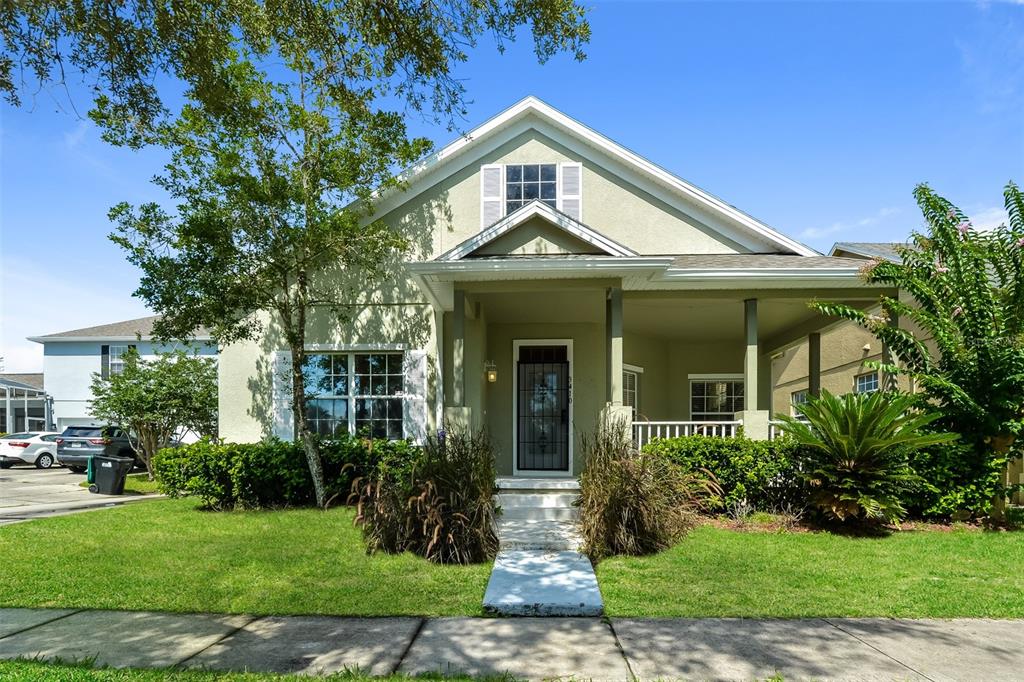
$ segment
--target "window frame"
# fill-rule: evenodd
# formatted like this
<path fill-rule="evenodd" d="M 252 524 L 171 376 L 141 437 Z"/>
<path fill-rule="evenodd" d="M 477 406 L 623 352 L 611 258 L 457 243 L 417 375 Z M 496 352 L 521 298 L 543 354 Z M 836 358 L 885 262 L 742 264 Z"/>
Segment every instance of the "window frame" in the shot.
<path fill-rule="evenodd" d="M 694 384 L 700 383 L 729 382 L 744 387 L 744 375 L 740 373 L 723 373 L 719 374 L 688 374 L 688 404 L 690 412 L 690 420 L 696 422 L 734 421 L 736 412 L 744 411 L 746 404 L 745 389 L 742 395 L 738 396 L 734 394 L 730 396 L 734 401 L 738 398 L 743 402 L 735 410 L 728 412 L 709 412 L 705 410 L 698 412 L 693 411 L 694 391 Z M 715 419 L 715 417 L 727 416 L 727 419 Z"/>
<path fill-rule="evenodd" d="M 122 374 L 125 368 L 124 355 L 128 353 L 131 347 L 131 344 L 108 344 L 108 375 Z M 119 349 L 116 355 L 115 349 Z"/>
<path fill-rule="evenodd" d="M 502 165 L 502 201 L 503 215 L 507 216 L 534 201 L 539 201 L 554 209 L 559 211 L 560 172 L 558 162 L 540 162 L 536 163 L 507 163 Z M 537 198 L 525 199 L 525 188 L 527 184 L 537 184 Z M 526 167 L 537 167 L 537 181 L 525 181 L 525 171 Z M 542 198 L 543 184 L 550 183 L 554 188 L 554 196 L 549 199 Z M 554 176 L 552 180 L 543 180 L 543 169 L 546 165 L 554 168 Z M 519 186 L 521 191 L 519 198 L 511 198 L 509 192 L 510 182 Z M 520 179 L 516 181 L 509 181 L 509 168 L 520 168 Z M 518 206 L 509 211 L 509 202 L 518 202 Z"/>
<path fill-rule="evenodd" d="M 801 416 L 797 409 L 796 409 L 798 405 L 808 403 L 810 396 L 809 389 L 800 389 L 790 393 L 790 405 L 791 415 L 795 417 Z M 802 394 L 803 398 L 802 400 L 797 400 L 797 396 Z"/>
<path fill-rule="evenodd" d="M 881 383 L 878 370 L 875 370 L 854 375 L 854 392 L 859 394 L 864 393 L 870 393 L 879 391 L 881 387 Z M 874 387 L 866 390 L 862 390 L 861 385 L 861 380 L 869 377 L 873 378 Z"/>
<path fill-rule="evenodd" d="M 405 364 L 407 359 L 407 351 L 403 348 L 373 349 L 351 349 L 314 348 L 306 350 L 306 362 L 315 356 L 346 356 L 344 375 L 331 372 L 328 377 L 345 377 L 345 393 L 306 392 L 307 408 L 306 421 L 314 423 L 324 421 L 335 423 L 327 437 L 333 437 L 336 426 L 342 421 L 332 416 L 327 419 L 311 419 L 309 415 L 310 403 L 314 401 L 342 401 L 347 403 L 345 421 L 347 433 L 358 435 L 358 428 L 369 426 L 372 437 L 399 440 L 405 438 L 405 399 L 407 395 Z M 367 419 L 357 419 L 357 403 L 372 400 L 399 401 L 399 417 L 393 417 L 389 414 L 381 418 L 372 415 Z M 368 373 L 357 372 L 357 356 L 368 357 L 374 355 L 385 356 L 385 369 L 382 374 L 373 372 L 372 365 L 368 365 Z M 372 393 L 373 377 L 382 377 L 386 386 L 390 383 L 389 378 L 400 377 L 400 389 L 396 392 Z M 356 392 L 356 377 L 365 377 L 370 380 L 369 392 Z M 390 372 L 389 356 L 398 356 L 398 373 Z M 384 422 L 384 436 L 373 435 L 375 422 Z M 390 422 L 398 422 L 397 438 L 390 431 Z"/>
<path fill-rule="evenodd" d="M 631 408 L 632 412 L 632 419 L 636 421 L 640 413 L 642 375 L 644 371 L 643 367 L 630 364 L 624 362 L 622 373 L 623 399 L 622 404 Z M 626 378 L 627 374 L 634 376 L 634 388 L 632 389 L 633 399 L 632 403 L 627 402 L 627 391 L 628 393 Z"/>

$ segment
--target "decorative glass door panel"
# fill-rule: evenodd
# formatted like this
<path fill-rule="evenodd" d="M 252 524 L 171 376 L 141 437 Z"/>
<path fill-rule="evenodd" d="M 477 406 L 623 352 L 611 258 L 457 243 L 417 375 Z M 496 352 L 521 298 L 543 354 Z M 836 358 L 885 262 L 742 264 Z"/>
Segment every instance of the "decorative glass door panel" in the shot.
<path fill-rule="evenodd" d="M 570 426 L 569 421 L 570 379 L 566 346 L 522 346 L 517 361 L 517 470 L 550 471 L 568 471 Z"/>

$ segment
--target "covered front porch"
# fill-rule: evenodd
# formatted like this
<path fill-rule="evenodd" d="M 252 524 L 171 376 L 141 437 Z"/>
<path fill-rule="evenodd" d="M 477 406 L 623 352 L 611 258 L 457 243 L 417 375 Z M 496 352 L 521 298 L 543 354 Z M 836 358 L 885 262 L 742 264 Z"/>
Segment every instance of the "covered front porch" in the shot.
<path fill-rule="evenodd" d="M 722 280 L 695 286 L 658 286 L 629 272 L 595 272 L 595 267 L 567 274 L 534 272 L 517 277 L 487 267 L 473 273 L 451 269 L 425 276 L 423 284 L 433 295 L 441 329 L 437 354 L 443 379 L 443 401 L 438 420 L 487 429 L 497 452 L 499 475 L 535 477 L 577 475 L 581 469 L 581 438 L 593 432 L 603 419 L 627 422 L 639 446 L 654 438 L 698 433 L 728 437 L 740 431 L 754 439 L 773 438 L 771 356 L 790 345 L 809 341 L 812 350 L 809 370 L 813 391 L 820 366 L 820 333 L 837 321 L 818 315 L 806 305 L 813 298 L 868 306 L 878 301 L 878 292 L 858 286 L 821 287 L 783 287 L 770 279 L 741 286 Z"/>

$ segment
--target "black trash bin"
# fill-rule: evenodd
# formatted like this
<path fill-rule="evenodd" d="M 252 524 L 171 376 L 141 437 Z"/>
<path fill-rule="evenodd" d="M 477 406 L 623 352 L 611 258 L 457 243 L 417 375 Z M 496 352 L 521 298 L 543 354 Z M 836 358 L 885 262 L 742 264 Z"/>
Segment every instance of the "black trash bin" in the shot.
<path fill-rule="evenodd" d="M 90 492 L 111 495 L 118 495 L 123 494 L 126 476 L 134 466 L 134 458 L 111 457 L 98 455 L 93 457 L 93 467 L 95 482 L 89 486 Z"/>

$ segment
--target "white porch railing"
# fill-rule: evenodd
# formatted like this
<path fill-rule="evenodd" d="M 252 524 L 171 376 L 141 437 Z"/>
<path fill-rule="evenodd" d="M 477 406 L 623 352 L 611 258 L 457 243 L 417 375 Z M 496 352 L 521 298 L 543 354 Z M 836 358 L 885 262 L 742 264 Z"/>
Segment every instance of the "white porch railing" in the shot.
<path fill-rule="evenodd" d="M 684 421 L 647 421 L 647 422 L 633 422 L 633 434 L 637 447 L 642 447 L 653 439 L 662 438 L 672 438 L 684 436 L 701 435 L 716 437 L 735 437 L 743 421 L 726 421 L 706 422 Z"/>
<path fill-rule="evenodd" d="M 774 440 L 784 434 L 782 427 L 783 422 L 776 420 L 769 420 L 769 440 Z"/>

